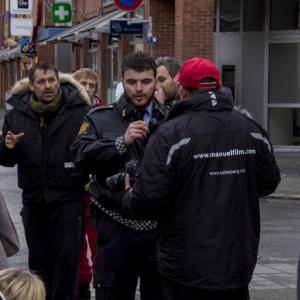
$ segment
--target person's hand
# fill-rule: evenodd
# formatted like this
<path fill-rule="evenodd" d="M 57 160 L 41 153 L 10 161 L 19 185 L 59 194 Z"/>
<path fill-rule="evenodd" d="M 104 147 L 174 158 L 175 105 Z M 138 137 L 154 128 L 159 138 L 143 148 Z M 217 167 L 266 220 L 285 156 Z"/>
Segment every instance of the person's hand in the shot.
<path fill-rule="evenodd" d="M 129 174 L 126 174 L 125 179 L 125 190 L 129 189 L 131 187 L 130 182 L 130 178 Z"/>
<path fill-rule="evenodd" d="M 162 88 L 159 85 L 156 90 L 154 95 L 157 100 L 162 104 L 164 104 L 164 103 L 166 99 L 166 95 Z"/>
<path fill-rule="evenodd" d="M 137 139 L 143 139 L 147 137 L 147 135 L 149 132 L 148 124 L 145 122 L 140 120 L 138 121 L 137 121 L 130 123 L 125 133 L 124 138 L 124 142 L 126 146 L 131 144 Z"/>
<path fill-rule="evenodd" d="M 12 149 L 15 148 L 16 144 L 18 143 L 21 138 L 23 138 L 24 134 L 22 131 L 21 133 L 14 135 L 16 134 L 14 134 L 10 131 L 8 131 L 5 138 L 5 145 L 8 149 Z"/>

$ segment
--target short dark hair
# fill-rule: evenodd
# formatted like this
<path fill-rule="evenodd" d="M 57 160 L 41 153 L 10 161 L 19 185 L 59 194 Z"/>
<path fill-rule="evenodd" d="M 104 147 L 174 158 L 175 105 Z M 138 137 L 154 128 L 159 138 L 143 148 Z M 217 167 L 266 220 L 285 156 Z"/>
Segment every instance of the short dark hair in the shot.
<path fill-rule="evenodd" d="M 165 66 L 168 71 L 173 80 L 179 71 L 181 67 L 181 66 L 180 62 L 176 59 L 172 57 L 168 57 L 166 56 L 164 57 L 158 57 L 156 60 L 156 64 L 157 68 L 161 66 Z"/>
<path fill-rule="evenodd" d="M 35 64 L 30 68 L 29 73 L 29 80 L 32 84 L 34 81 L 34 75 L 36 70 L 43 70 L 45 72 L 49 70 L 53 70 L 57 79 L 58 80 L 59 80 L 59 76 L 58 71 L 55 67 L 54 65 L 43 62 L 40 62 Z"/>
<path fill-rule="evenodd" d="M 155 78 L 157 73 L 156 68 L 156 66 L 154 58 L 146 53 L 140 52 L 142 51 L 136 51 L 138 52 L 133 52 L 126 55 L 123 60 L 122 63 L 122 68 L 121 73 L 122 71 L 122 77 L 124 77 L 125 70 L 132 69 L 139 72 L 141 72 L 147 70 L 153 70 Z"/>

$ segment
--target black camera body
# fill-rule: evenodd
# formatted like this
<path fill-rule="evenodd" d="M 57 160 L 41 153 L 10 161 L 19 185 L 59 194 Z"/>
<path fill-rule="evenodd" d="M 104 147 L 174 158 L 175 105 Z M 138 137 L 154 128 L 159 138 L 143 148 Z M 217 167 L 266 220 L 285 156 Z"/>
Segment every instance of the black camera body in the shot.
<path fill-rule="evenodd" d="M 125 180 L 126 174 L 128 174 L 130 178 L 130 185 L 133 185 L 139 166 L 139 161 L 137 160 L 132 159 L 125 164 L 124 171 L 121 172 L 106 178 L 106 184 L 110 191 L 113 192 L 121 192 L 125 190 Z"/>

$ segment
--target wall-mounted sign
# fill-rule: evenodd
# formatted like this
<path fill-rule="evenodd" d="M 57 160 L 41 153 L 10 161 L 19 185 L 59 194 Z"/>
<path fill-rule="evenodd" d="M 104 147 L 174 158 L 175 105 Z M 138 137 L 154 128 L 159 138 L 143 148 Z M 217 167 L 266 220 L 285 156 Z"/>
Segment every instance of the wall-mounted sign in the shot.
<path fill-rule="evenodd" d="M 10 21 L 11 35 L 14 36 L 31 36 L 32 28 L 32 19 L 30 18 L 15 18 L 11 17 Z"/>
<path fill-rule="evenodd" d="M 122 10 L 128 11 L 132 11 L 138 8 L 141 4 L 143 0 L 114 0 L 116 6 Z"/>
<path fill-rule="evenodd" d="M 127 20 L 111 20 L 110 23 L 110 33 L 113 34 L 143 34 L 143 23 L 134 23 L 128 24 Z"/>
<path fill-rule="evenodd" d="M 17 15 L 22 14 L 27 14 L 27 15 L 31 14 L 32 10 L 32 4 L 33 0 L 10 0 L 10 10 L 11 14 Z"/>
<path fill-rule="evenodd" d="M 21 38 L 20 40 L 21 54 L 32 55 L 34 55 L 36 53 L 34 44 L 31 44 L 30 38 Z"/>
<path fill-rule="evenodd" d="M 69 3 L 68 2 L 64 3 L 63 2 L 60 2 L 52 4 L 52 19 L 53 23 L 61 24 L 63 23 L 67 23 L 71 22 L 72 18 L 72 5 Z"/>

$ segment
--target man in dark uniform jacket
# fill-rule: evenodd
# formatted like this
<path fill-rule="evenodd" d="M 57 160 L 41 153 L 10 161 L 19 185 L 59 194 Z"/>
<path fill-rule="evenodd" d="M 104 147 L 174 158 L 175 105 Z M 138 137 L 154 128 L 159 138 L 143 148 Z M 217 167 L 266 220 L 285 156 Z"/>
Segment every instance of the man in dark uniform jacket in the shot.
<path fill-rule="evenodd" d="M 89 109 L 89 98 L 83 88 L 70 76 L 59 74 L 53 65 L 39 63 L 30 68 L 29 77 L 17 83 L 13 89 L 13 96 L 7 101 L 13 108 L 5 117 L 0 144 L 0 164 L 4 166 L 13 167 L 16 163 L 18 167 L 18 183 L 22 191 L 22 217 L 29 254 L 29 268 L 40 276 L 45 283 L 47 291 L 47 299 L 58 300 L 74 300 L 76 289 L 80 250 L 81 246 L 84 191 L 84 185 L 88 178 L 75 168 L 71 156 L 70 147 L 77 135 L 85 114 Z"/>
<path fill-rule="evenodd" d="M 119 185 L 125 184 L 122 175 L 126 166 L 138 164 L 142 158 L 146 140 L 151 129 L 165 119 L 166 109 L 154 97 L 155 87 L 156 67 L 154 59 L 148 55 L 137 51 L 126 56 L 122 63 L 122 72 L 124 91 L 124 95 L 118 102 L 103 108 L 96 108 L 87 115 L 83 124 L 78 138 L 72 147 L 75 162 L 78 167 L 95 175 L 96 183 L 91 185 L 93 196 L 99 201 L 97 213 L 97 255 L 96 270 L 94 274 L 94 285 L 96 289 L 96 299 L 125 300 L 134 300 L 138 276 L 140 279 L 141 298 L 145 300 L 161 300 L 160 289 L 160 279 L 157 271 L 156 254 L 156 222 L 150 219 L 138 220 L 125 217 L 111 208 L 111 192 L 125 188 Z"/>
<path fill-rule="evenodd" d="M 229 299 L 234 300 L 248 300 L 248 286 L 256 263 L 259 243 L 260 229 L 259 197 L 273 193 L 280 180 L 280 173 L 274 158 L 273 150 L 265 130 L 250 118 L 234 110 L 231 93 L 221 89 L 219 71 L 213 63 L 205 59 L 195 58 L 185 62 L 178 76 L 180 86 L 179 91 L 182 101 L 172 107 L 167 122 L 161 125 L 149 139 L 139 174 L 133 187 L 124 194 L 122 200 L 114 198 L 114 205 L 127 217 L 158 218 L 158 264 L 162 278 L 164 299 L 177 300 L 187 299 L 192 300 L 200 299 L 211 300 Z"/>

